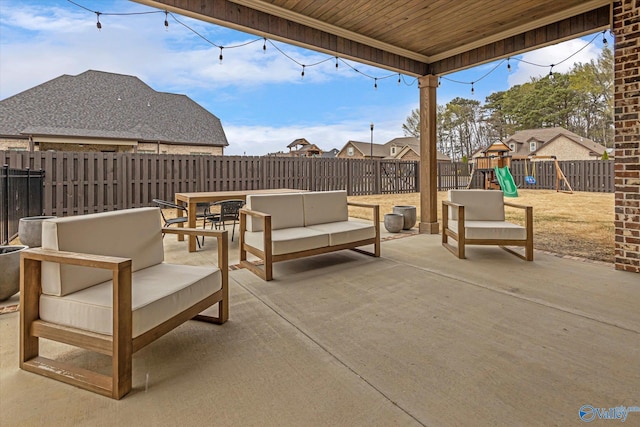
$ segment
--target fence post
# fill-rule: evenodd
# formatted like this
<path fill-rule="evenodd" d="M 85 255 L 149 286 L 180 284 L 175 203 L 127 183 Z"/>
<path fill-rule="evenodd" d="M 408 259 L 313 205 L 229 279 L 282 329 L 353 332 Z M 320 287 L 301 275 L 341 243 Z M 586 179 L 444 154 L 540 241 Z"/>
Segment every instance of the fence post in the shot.
<path fill-rule="evenodd" d="M 9 199 L 9 167 L 7 163 L 3 167 L 3 173 L 5 178 L 4 183 L 4 198 L 3 202 L 4 210 L 4 216 L 5 222 L 4 220 L 5 230 L 5 236 L 7 240 L 7 244 L 9 244 L 9 209 L 8 205 Z"/>

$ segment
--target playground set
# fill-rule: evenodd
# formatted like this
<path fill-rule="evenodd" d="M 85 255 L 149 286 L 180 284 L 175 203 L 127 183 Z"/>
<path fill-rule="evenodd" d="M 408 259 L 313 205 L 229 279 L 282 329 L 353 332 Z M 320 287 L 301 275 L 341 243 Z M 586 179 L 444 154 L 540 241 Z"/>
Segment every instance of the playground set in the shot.
<path fill-rule="evenodd" d="M 484 189 L 498 189 L 503 191 L 505 197 L 518 197 L 518 187 L 515 182 L 510 170 L 511 163 L 510 148 L 501 143 L 494 143 L 484 151 L 484 156 L 476 158 L 473 167 L 467 189 L 471 187 L 476 173 L 482 175 Z M 555 156 L 540 156 L 532 155 L 524 159 L 525 172 L 524 185 L 535 185 L 537 181 L 536 178 L 536 162 L 545 161 L 553 160 L 556 172 L 556 177 L 555 188 L 557 192 L 574 193 Z M 529 165 L 531 168 L 531 175 L 529 175 Z"/>

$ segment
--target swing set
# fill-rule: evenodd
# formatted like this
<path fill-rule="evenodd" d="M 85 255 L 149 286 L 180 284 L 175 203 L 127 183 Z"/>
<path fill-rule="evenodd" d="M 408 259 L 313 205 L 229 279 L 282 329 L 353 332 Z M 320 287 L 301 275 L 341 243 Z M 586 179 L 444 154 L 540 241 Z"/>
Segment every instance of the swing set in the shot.
<path fill-rule="evenodd" d="M 525 161 L 525 179 L 524 177 L 525 184 L 534 185 L 537 183 L 536 176 L 536 168 L 534 160 L 537 161 L 553 160 L 554 162 L 556 173 L 556 177 L 555 188 L 557 192 L 562 192 L 572 194 L 573 191 L 566 177 L 561 169 L 558 161 L 555 156 L 529 156 Z M 531 163 L 532 174 L 529 175 L 528 163 Z M 562 183 L 564 183 L 564 188 L 562 188 Z"/>

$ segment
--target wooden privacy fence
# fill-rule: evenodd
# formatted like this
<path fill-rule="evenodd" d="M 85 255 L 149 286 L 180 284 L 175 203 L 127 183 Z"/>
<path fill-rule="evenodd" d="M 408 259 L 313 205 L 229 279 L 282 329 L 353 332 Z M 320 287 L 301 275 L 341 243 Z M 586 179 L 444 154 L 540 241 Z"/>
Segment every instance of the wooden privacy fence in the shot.
<path fill-rule="evenodd" d="M 290 188 L 313 191 L 346 190 L 351 195 L 418 192 L 418 162 L 412 161 L 314 158 L 172 155 L 78 152 L 30 152 L 0 151 L 0 160 L 14 168 L 43 169 L 46 173 L 44 183 L 44 215 L 65 216 L 153 205 L 151 199 L 173 200 L 176 192 L 240 190 Z"/>

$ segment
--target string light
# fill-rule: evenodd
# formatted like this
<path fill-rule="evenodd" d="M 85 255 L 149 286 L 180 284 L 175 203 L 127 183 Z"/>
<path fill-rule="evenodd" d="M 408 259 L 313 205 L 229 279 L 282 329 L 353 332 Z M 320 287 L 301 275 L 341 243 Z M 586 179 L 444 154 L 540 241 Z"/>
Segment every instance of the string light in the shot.
<path fill-rule="evenodd" d="M 335 68 L 339 70 L 339 63 L 340 61 L 355 72 L 363 76 L 374 80 L 374 89 L 377 89 L 377 80 L 381 80 L 395 76 L 396 72 L 382 77 L 372 76 L 361 71 L 337 56 L 333 57 L 329 57 L 314 64 L 302 64 L 287 54 L 270 40 L 265 37 L 261 37 L 254 40 L 234 46 L 226 46 L 226 48 L 235 48 L 242 47 L 263 39 L 263 53 L 266 53 L 267 41 L 283 55 L 303 68 L 300 76 L 304 78 L 306 67 L 319 65 L 329 60 L 335 59 Z M 165 14 L 164 26 L 167 31 L 169 25 L 168 18 L 170 14 L 173 20 L 187 29 L 208 43 L 220 49 L 219 60 L 222 65 L 223 58 L 223 50 L 225 47 L 212 42 L 202 35 L 178 19 L 174 14 L 164 10 L 160 10 L 141 12 L 117 13 L 112 13 L 93 11 L 71 0 L 66 1 L 96 15 L 96 25 L 99 31 L 102 27 L 100 20 L 100 15 L 118 15 L 122 16 L 161 13 Z M 531 65 L 541 67 L 550 67 L 549 77 L 553 78 L 553 67 L 558 65 L 566 61 L 593 43 L 600 34 L 596 34 L 593 39 L 581 48 L 563 60 L 555 64 L 547 65 L 537 64 L 518 58 L 507 58 L 507 71 L 511 72 L 511 59 Z M 456 83 L 465 84 L 471 84 L 471 93 L 475 94 L 475 89 L 474 85 L 492 73 L 499 66 L 506 60 L 502 60 L 492 69 L 484 75 L 474 81 L 470 82 L 459 81 L 445 77 L 438 77 L 438 87 L 440 87 L 443 79 Z M 606 36 L 606 29 L 602 33 L 602 43 L 605 47 L 609 45 Z M 410 83 L 404 82 L 408 86 L 419 83 L 418 78 L 414 78 Z M 402 83 L 402 76 L 398 72 L 398 86 Z"/>

